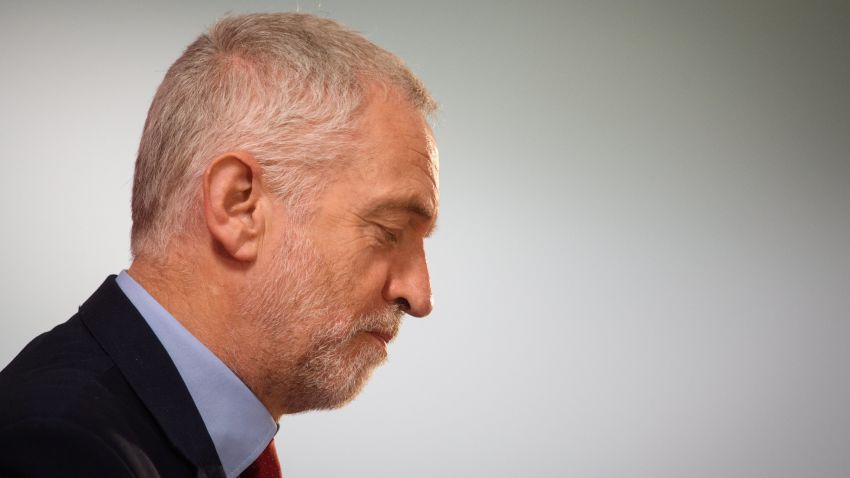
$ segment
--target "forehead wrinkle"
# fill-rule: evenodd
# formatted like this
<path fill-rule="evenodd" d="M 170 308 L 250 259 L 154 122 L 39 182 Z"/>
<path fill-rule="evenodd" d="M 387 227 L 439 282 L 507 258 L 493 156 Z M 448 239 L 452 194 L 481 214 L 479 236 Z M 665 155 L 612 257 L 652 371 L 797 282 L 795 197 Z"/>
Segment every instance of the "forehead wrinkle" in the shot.
<path fill-rule="evenodd" d="M 416 148 L 408 146 L 405 148 L 426 160 L 422 162 L 417 162 L 417 164 L 427 175 L 434 186 L 437 187 L 437 180 L 436 175 L 438 171 L 438 165 L 430 153 L 423 152 Z"/>

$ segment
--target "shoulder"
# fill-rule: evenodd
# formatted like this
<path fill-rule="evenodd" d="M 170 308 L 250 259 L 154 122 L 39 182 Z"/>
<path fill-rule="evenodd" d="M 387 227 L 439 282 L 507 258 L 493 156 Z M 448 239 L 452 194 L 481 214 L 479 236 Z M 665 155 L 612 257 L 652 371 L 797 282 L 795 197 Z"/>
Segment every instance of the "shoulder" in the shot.
<path fill-rule="evenodd" d="M 29 469 L 35 459 L 41 463 L 34 469 L 54 470 L 43 474 L 49 476 L 127 476 L 116 470 L 127 468 L 136 476 L 197 476 L 201 468 L 211 476 L 220 476 L 221 468 L 214 446 L 186 387 L 169 356 L 143 318 L 110 276 L 81 307 L 73 318 L 31 341 L 0 374 L 0 476 L 17 475 L 9 470 Z M 104 471 L 89 473 L 89 467 L 101 465 Z M 43 476 L 28 471 L 24 476 Z"/>
<path fill-rule="evenodd" d="M 125 477 L 136 476 L 122 451 L 113 443 L 109 443 L 101 436 L 70 421 L 54 417 L 30 417 L 5 425 L 0 431 L 0 476 L 28 476 L 33 477 L 64 476 L 68 477 L 85 476 L 106 476 Z"/>
<path fill-rule="evenodd" d="M 81 323 L 78 317 L 74 316 L 70 320 L 39 336 L 29 343 L 0 374 L 0 402 L 7 404 L 0 412 L 0 428 L 13 421 L 28 416 L 61 415 L 65 413 L 83 413 L 87 410 L 97 408 L 98 403 L 116 384 L 113 375 L 114 365 Z"/>
<path fill-rule="evenodd" d="M 149 468 L 145 453 L 141 452 L 139 444 L 146 441 L 161 442 L 156 424 L 113 363 L 77 318 L 74 318 L 33 340 L 0 374 L 0 431 L 0 476 L 135 476 L 135 472 Z"/>

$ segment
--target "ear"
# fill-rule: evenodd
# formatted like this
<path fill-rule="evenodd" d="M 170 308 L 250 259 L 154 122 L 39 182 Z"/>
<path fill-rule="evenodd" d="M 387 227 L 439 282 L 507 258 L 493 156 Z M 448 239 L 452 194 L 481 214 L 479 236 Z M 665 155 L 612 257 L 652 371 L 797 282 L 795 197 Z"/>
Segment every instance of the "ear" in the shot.
<path fill-rule="evenodd" d="M 253 156 L 245 152 L 229 152 L 214 159 L 205 171 L 203 181 L 204 205 L 204 215 L 207 227 L 214 241 L 234 260 L 245 262 L 253 262 L 257 257 L 258 251 L 265 225 L 264 209 L 261 205 L 264 193 L 260 180 L 260 167 Z"/>

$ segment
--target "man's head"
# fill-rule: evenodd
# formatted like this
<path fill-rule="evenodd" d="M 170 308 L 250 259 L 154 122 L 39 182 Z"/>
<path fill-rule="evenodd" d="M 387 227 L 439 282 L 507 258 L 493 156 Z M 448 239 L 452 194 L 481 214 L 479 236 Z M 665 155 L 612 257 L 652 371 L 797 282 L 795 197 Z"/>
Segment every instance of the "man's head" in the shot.
<path fill-rule="evenodd" d="M 278 241 L 271 260 L 257 267 L 240 297 L 241 316 L 259 319 L 265 333 L 277 339 L 266 342 L 267 346 L 289 348 L 282 354 L 271 349 L 262 354 L 270 386 L 277 388 L 270 395 L 285 397 L 289 412 L 315 408 L 331 408 L 344 404 L 362 388 L 370 371 L 386 357 L 385 346 L 397 333 L 403 311 L 421 317 L 431 312 L 431 293 L 423 242 L 435 225 L 438 202 L 436 150 L 428 127 L 417 112 L 395 95 L 374 91 L 364 110 L 358 137 L 359 158 L 326 187 L 315 202 L 315 212 L 303 226 L 293 228 L 291 222 L 277 223 L 288 229 L 271 232 L 269 241 Z"/>
<path fill-rule="evenodd" d="M 205 300 L 189 312 L 176 299 L 169 309 L 246 381 L 274 414 L 340 406 L 354 397 L 374 367 L 386 357 L 385 344 L 396 334 L 403 312 L 422 317 L 431 311 L 431 294 L 422 241 L 433 229 L 438 208 L 437 152 L 426 118 L 436 106 L 422 85 L 396 57 L 332 21 L 301 14 L 265 14 L 226 18 L 194 42 L 170 69 L 151 106 L 138 157 L 134 184 L 132 247 L 138 269 L 194 283 L 181 294 Z M 163 278 L 157 299 L 168 300 L 169 289 L 181 285 Z"/>
<path fill-rule="evenodd" d="M 304 213 L 309 200 L 320 193 L 329 173 L 344 166 L 351 157 L 351 146 L 362 107 L 373 84 L 398 93 L 425 118 L 437 108 L 421 82 L 394 55 L 334 21 L 305 14 L 281 13 L 236 16 L 222 19 L 192 43 L 168 71 L 150 107 L 137 158 L 132 202 L 133 224 L 131 245 L 134 256 L 161 257 L 173 238 L 197 226 L 199 180 L 210 161 L 224 151 L 249 151 L 263 169 L 264 180 L 295 212 Z"/>

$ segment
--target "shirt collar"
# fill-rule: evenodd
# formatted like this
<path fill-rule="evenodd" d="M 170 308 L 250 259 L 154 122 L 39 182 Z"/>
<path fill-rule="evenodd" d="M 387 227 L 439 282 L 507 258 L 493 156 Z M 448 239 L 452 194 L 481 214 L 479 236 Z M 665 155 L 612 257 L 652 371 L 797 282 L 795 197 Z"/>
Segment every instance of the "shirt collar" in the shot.
<path fill-rule="evenodd" d="M 168 353 L 185 383 L 196 405 L 212 439 L 227 477 L 236 477 L 260 455 L 277 432 L 278 426 L 265 407 L 251 391 L 228 367 L 185 328 L 140 285 L 125 270 L 116 277 L 117 284 L 143 317 Z"/>

